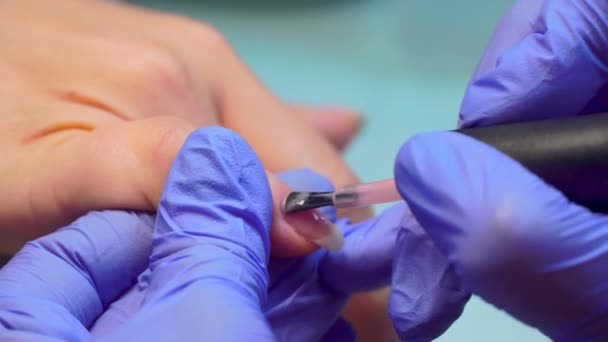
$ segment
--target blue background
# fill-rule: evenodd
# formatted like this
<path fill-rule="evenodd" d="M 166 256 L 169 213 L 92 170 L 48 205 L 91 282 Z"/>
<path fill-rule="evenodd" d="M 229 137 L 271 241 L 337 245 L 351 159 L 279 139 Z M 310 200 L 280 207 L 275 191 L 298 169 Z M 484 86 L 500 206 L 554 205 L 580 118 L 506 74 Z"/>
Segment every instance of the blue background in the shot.
<path fill-rule="evenodd" d="M 401 144 L 416 132 L 454 128 L 461 99 L 469 78 L 499 19 L 512 2 L 503 0 L 434 1 L 430 0 L 322 1 L 254 1 L 184 1 L 140 0 L 134 2 L 156 8 L 174 11 L 211 23 L 224 33 L 246 62 L 273 91 L 284 98 L 300 102 L 327 104 L 342 104 L 361 110 L 366 118 L 366 125 L 360 137 L 351 145 L 346 154 L 347 159 L 365 182 L 391 177 L 394 156 Z M 547 341 L 539 333 L 519 323 L 477 298 L 472 298 L 462 318 L 438 341 Z"/>

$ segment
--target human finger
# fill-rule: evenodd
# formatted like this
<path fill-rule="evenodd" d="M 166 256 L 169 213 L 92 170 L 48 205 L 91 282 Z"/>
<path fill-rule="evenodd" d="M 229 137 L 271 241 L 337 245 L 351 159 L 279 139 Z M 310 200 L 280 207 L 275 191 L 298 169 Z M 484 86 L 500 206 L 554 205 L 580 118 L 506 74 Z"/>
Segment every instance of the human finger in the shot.
<path fill-rule="evenodd" d="M 389 295 L 388 287 L 381 290 L 370 291 L 353 294 L 353 292 L 373 289 L 389 282 L 391 258 L 390 249 L 391 234 L 384 234 L 391 227 L 383 226 L 358 243 L 356 238 L 366 234 L 352 234 L 342 252 L 329 254 L 320 252 L 305 262 L 292 259 L 272 261 L 271 283 L 272 290 L 270 299 L 272 307 L 267 315 L 278 337 L 290 338 L 317 339 L 336 318 L 340 309 L 345 317 L 353 323 L 360 337 L 364 340 L 382 339 L 389 340 L 396 338 L 393 333 L 393 325 L 387 311 Z M 304 169 L 285 172 L 278 175 L 280 179 L 288 184 L 296 191 L 331 191 L 335 188 L 329 180 L 310 170 Z M 334 207 L 326 207 L 321 209 L 324 215 L 334 222 L 347 234 L 353 229 L 348 219 L 338 218 Z M 293 326 L 299 324 L 317 327 L 301 333 L 294 332 Z M 315 305 L 327 308 L 322 314 L 304 309 Z M 329 259 L 322 274 L 321 270 L 325 259 Z M 361 232 L 371 225 L 361 225 Z M 335 279 L 339 279 L 334 284 L 328 283 Z M 328 274 L 333 275 L 328 279 L 323 279 Z M 346 297 L 348 301 L 343 309 Z M 338 254 L 335 260 L 331 257 Z M 271 301 L 277 298 L 277 303 Z M 285 302 L 284 298 L 291 298 Z M 309 269 L 314 265 L 314 270 Z"/>
<path fill-rule="evenodd" d="M 290 104 L 290 108 L 298 115 L 299 115 L 330 142 L 340 151 L 343 151 L 361 130 L 363 123 L 363 117 L 359 114 L 352 110 L 333 107 L 326 107 L 298 104 Z"/>
<path fill-rule="evenodd" d="M 339 152 L 320 132 L 309 125 L 303 118 L 292 111 L 290 106 L 273 94 L 242 60 L 221 32 L 209 26 L 183 18 L 169 15 L 157 15 L 148 22 L 156 24 L 162 24 L 173 29 L 155 33 L 157 41 L 171 48 L 194 74 L 193 80 L 205 81 L 207 86 L 216 96 L 216 103 L 221 124 L 241 134 L 256 150 L 268 170 L 272 172 L 278 172 L 301 168 L 311 168 L 332 180 L 337 186 L 351 184 L 357 182 L 357 177 L 341 157 Z M 173 39 L 176 31 L 184 39 L 178 40 Z"/>
<path fill-rule="evenodd" d="M 80 13 L 79 19 L 74 21 L 77 29 L 118 42 L 118 46 L 133 63 L 124 63 L 128 73 L 132 73 L 128 66 L 137 66 L 133 79 L 138 84 L 132 89 L 137 96 L 128 97 L 140 100 L 134 110 L 142 115 L 161 115 L 171 108 L 169 99 L 178 101 L 182 110 L 174 111 L 176 115 L 198 124 L 213 120 L 243 135 L 257 151 L 268 170 L 274 172 L 305 167 L 312 168 L 333 180 L 338 186 L 356 183 L 357 177 L 340 155 L 339 151 L 316 129 L 310 126 L 285 103 L 269 91 L 239 57 L 222 33 L 210 26 L 184 17 L 111 2 L 97 2 L 95 11 L 77 1 L 66 1 L 61 9 L 67 13 Z M 359 220 L 372 216 L 370 208 L 361 209 L 340 211 L 354 220 Z M 97 18 L 97 12 L 103 12 L 112 18 L 111 25 L 100 24 Z M 141 63 L 139 54 L 146 55 L 145 63 Z M 38 15 L 44 17 L 45 11 L 37 10 Z M 208 109 L 214 110 L 213 116 L 209 117 Z"/>

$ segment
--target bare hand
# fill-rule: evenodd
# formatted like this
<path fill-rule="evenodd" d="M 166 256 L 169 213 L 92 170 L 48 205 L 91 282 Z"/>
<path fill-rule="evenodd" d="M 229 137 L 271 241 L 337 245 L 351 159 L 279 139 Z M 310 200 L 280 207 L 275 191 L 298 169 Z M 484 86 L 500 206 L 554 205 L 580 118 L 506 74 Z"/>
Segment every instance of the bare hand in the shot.
<path fill-rule="evenodd" d="M 75 0 L 36 1 L 32 0 L 13 0 L 0 3 L 0 63 L 2 103 L 0 107 L 0 151 L 4 157 L 0 170 L 0 211 L 1 251 L 15 251 L 24 241 L 46 234 L 91 210 L 118 208 L 138 210 L 155 210 L 170 164 L 186 137 L 199 126 L 223 125 L 242 134 L 255 149 L 269 173 L 300 167 L 310 167 L 329 177 L 338 185 L 353 182 L 357 179 L 341 158 L 339 151 L 356 132 L 360 124 L 357 117 L 340 110 L 316 111 L 306 107 L 287 105 L 267 90 L 241 61 L 221 34 L 209 26 L 180 17 L 110 2 Z M 275 221 L 273 240 L 278 254 L 294 255 L 310 251 L 314 246 L 293 238 L 292 230 Z M 281 185 L 272 187 L 276 194 Z"/>

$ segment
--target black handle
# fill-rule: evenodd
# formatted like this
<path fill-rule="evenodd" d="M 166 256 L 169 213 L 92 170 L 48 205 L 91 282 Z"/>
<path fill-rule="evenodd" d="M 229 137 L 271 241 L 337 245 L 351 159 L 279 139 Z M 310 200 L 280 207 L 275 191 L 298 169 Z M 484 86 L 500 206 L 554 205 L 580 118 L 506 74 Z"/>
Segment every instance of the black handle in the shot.
<path fill-rule="evenodd" d="M 570 200 L 598 212 L 608 213 L 608 114 L 589 115 L 492 126 L 460 129 L 455 131 L 472 137 L 491 145 L 518 161 L 531 171 L 566 195 Z"/>

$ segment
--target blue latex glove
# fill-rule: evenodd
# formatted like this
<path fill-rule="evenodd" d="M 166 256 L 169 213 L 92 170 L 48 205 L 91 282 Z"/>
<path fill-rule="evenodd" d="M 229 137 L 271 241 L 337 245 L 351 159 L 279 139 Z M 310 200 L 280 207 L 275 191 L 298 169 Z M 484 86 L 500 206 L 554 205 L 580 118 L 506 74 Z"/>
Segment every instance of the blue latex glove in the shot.
<path fill-rule="evenodd" d="M 234 340 L 238 339 L 308 341 L 324 337 L 328 340 L 352 340 L 354 336 L 348 324 L 338 317 L 349 293 L 386 285 L 390 277 L 396 234 L 411 246 L 408 267 L 399 272 L 414 309 L 409 315 L 409 330 L 431 338 L 444 329 L 461 313 L 460 291 L 444 292 L 446 286 L 437 286 L 451 279 L 446 260 L 430 248 L 426 236 L 402 232 L 421 231 L 404 204 L 397 205 L 373 220 L 355 226 L 343 221 L 337 221 L 346 235 L 346 243 L 342 251 L 335 253 L 320 250 L 306 257 L 288 260 L 273 260 L 270 264 L 270 285 L 266 266 L 269 254 L 268 231 L 272 212 L 270 194 L 262 167 L 251 149 L 235 134 L 219 128 L 208 128 L 197 131 L 187 140 L 172 169 L 155 220 L 150 215 L 117 211 L 95 212 L 56 232 L 28 244 L 0 272 L 0 324 L 2 335 L 33 339 L 87 340 L 93 337 L 111 340 Z M 283 179 L 297 188 L 329 189 L 331 185 L 324 179 L 307 171 L 283 174 Z"/>
<path fill-rule="evenodd" d="M 404 145 L 398 156 L 395 171 L 400 191 L 410 206 L 414 215 L 440 249 L 449 259 L 469 289 L 486 300 L 557 341 L 606 341 L 608 335 L 608 218 L 571 203 L 560 193 L 511 159 L 489 146 L 457 133 L 429 133 L 415 137 Z M 473 79 L 463 102 L 460 120 L 465 127 L 531 119 L 585 114 L 608 109 L 605 95 L 608 55 L 608 3 L 604 1 L 520 1 L 502 21 Z"/>
<path fill-rule="evenodd" d="M 343 220 L 336 221 L 336 214 L 334 209 L 326 209 L 323 213 L 346 233 L 345 245 L 340 253 L 330 253 L 326 250 L 320 250 L 306 257 L 287 259 L 271 259 L 269 266 L 270 283 L 268 297 L 263 310 L 276 338 L 281 341 L 317 341 L 323 339 L 330 341 L 349 341 L 355 338 L 354 332 L 350 325 L 339 317 L 348 296 L 353 292 L 389 285 L 392 259 L 396 235 L 399 230 L 403 215 L 409 213 L 403 204 L 397 206 L 376 220 L 354 226 Z M 96 323 L 93 328 L 94 332 L 112 331 L 129 320 L 140 308 L 150 286 L 150 278 L 151 270 L 147 270 L 139 279 L 138 284 L 109 308 Z M 280 174 L 279 178 L 293 188 L 324 191 L 333 189 L 332 184 L 325 178 L 309 170 L 296 170 Z M 420 320 L 429 319 L 422 315 L 417 315 Z"/>
<path fill-rule="evenodd" d="M 306 257 L 287 259 L 271 259 L 269 267 L 270 281 L 268 298 L 263 310 L 276 338 L 281 341 L 351 341 L 355 339 L 354 331 L 349 323 L 340 318 L 340 313 L 349 295 L 357 291 L 365 291 L 389 284 L 397 236 L 409 248 L 399 253 L 410 254 L 396 274 L 402 281 L 403 302 L 407 304 L 408 316 L 401 326 L 404 336 L 418 336 L 423 340 L 429 340 L 441 334 L 461 313 L 468 294 L 460 288 L 446 260 L 433 246 L 412 217 L 407 208 L 402 202 L 387 210 L 378 218 L 352 226 L 345 220 L 336 220 L 335 209 L 326 209 L 322 212 L 345 233 L 345 245 L 340 252 L 331 253 L 326 250 L 320 250 Z M 111 306 L 95 325 L 93 331 L 111 331 L 129 319 L 140 307 L 149 286 L 149 269 L 139 279 L 138 284 Z M 326 178 L 307 170 L 297 170 L 280 174 L 279 178 L 295 189 L 327 191 L 334 188 Z"/>
<path fill-rule="evenodd" d="M 608 110 L 608 92 L 607 82 L 608 64 L 608 2 L 601 0 L 520 0 L 501 20 L 472 78 L 462 103 L 459 122 L 464 126 L 477 126 L 508 122 L 586 114 Z"/>
<path fill-rule="evenodd" d="M 340 318 L 340 313 L 349 295 L 355 292 L 374 289 L 389 285 L 397 235 L 401 231 L 420 230 L 403 202 L 390 208 L 374 219 L 353 226 L 344 220 L 335 220 L 335 209 L 325 209 L 324 214 L 338 225 L 345 235 L 345 245 L 339 253 L 320 250 L 305 258 L 271 260 L 270 265 L 270 290 L 265 312 L 278 339 L 282 341 L 353 341 L 355 336 L 349 324 Z M 428 238 L 410 234 L 405 239 L 409 245 L 408 269 L 402 268 L 399 273 L 412 296 L 410 302 L 414 302 L 409 313 L 410 320 L 406 330 L 408 334 L 419 333 L 428 340 L 438 336 L 462 311 L 462 302 L 458 300 L 464 292 L 448 291 L 436 284 L 444 284 L 451 279 L 444 272 L 448 265 L 445 258 L 426 245 Z M 308 171 L 303 170 L 281 175 L 280 178 L 296 190 L 330 191 L 334 188 L 327 180 Z"/>

